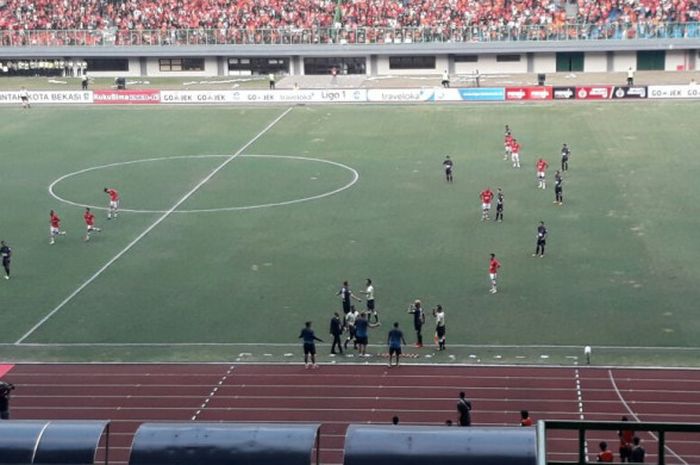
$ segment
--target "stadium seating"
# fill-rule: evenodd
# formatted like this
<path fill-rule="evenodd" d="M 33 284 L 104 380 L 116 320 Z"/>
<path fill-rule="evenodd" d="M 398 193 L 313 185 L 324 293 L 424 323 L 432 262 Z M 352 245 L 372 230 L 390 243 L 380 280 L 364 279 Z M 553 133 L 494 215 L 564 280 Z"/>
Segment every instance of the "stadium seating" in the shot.
<path fill-rule="evenodd" d="M 573 38 L 585 39 L 698 36 L 697 26 L 684 28 L 684 24 L 700 21 L 700 2 L 696 0 L 582 0 L 567 5 L 566 0 L 380 0 L 212 0 L 4 0 L 0 5 L 0 31 L 3 45 L 139 45 L 233 43 L 403 42 L 436 41 L 534 40 Z"/>

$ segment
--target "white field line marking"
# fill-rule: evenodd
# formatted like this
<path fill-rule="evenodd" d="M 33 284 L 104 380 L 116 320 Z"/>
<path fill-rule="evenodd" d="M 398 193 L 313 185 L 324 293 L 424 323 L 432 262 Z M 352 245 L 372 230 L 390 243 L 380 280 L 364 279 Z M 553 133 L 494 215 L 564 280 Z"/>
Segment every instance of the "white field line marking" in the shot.
<path fill-rule="evenodd" d="M 334 195 L 352 187 L 359 180 L 359 173 L 354 169 L 346 165 L 334 161 L 302 156 L 282 155 L 244 154 L 238 158 L 261 158 L 284 159 L 315 162 L 327 164 L 342 168 L 352 173 L 352 179 L 344 185 L 333 190 L 307 197 L 271 203 L 234 207 L 185 210 L 175 210 L 171 213 L 179 214 L 188 213 L 209 213 L 235 211 L 243 211 L 296 204 L 320 199 Z M 48 188 L 49 194 L 58 201 L 73 206 L 90 208 L 96 210 L 109 210 L 105 207 L 75 202 L 61 197 L 54 192 L 55 186 L 64 180 L 74 176 L 101 169 L 142 163 L 175 160 L 190 159 L 227 158 L 231 155 L 185 155 L 156 158 L 151 158 L 106 164 L 87 168 L 63 175 L 52 182 Z M 130 209 L 120 208 L 120 212 L 153 214 L 158 213 L 166 213 L 166 210 Z"/>
<path fill-rule="evenodd" d="M 167 218 L 181 205 L 186 201 L 214 176 L 273 127 L 283 118 L 292 111 L 293 107 L 289 107 L 249 141 L 221 163 L 188 192 L 183 196 L 169 209 L 118 253 L 62 301 L 28 331 L 15 342 L 16 346 L 20 344 L 25 340 L 69 302 L 103 273 L 107 269 L 149 233 Z"/>
<path fill-rule="evenodd" d="M 141 342 L 135 343 L 101 343 L 97 342 L 83 343 L 25 343 L 24 346 L 49 347 L 134 347 L 158 347 L 199 346 L 205 347 L 214 346 L 228 347 L 243 346 L 278 347 L 299 347 L 299 343 L 285 343 L 263 342 L 246 343 L 242 342 L 180 342 L 158 343 Z M 451 347 L 482 349 L 582 349 L 577 345 L 505 345 L 483 344 L 451 344 Z M 628 351 L 700 351 L 700 347 L 666 346 L 597 346 L 597 349 Z M 663 369 L 678 370 L 693 369 L 686 367 L 651 367 L 655 369 Z M 375 347 L 386 348 L 386 344 L 369 344 L 368 347 Z M 15 345 L 15 343 L 0 343 L 0 347 Z M 641 369 L 649 367 L 635 367 L 629 366 L 633 369 Z M 526 366 L 528 365 L 497 365 L 500 366 Z M 330 344 L 318 344 L 322 346 L 330 346 Z M 480 366 L 489 366 L 485 363 Z"/>
<path fill-rule="evenodd" d="M 608 370 L 609 379 L 619 399 L 629 413 L 637 422 L 641 422 L 640 418 L 637 415 L 631 408 L 627 402 L 622 395 L 616 383 L 612 373 L 612 370 Z M 672 449 L 667 445 L 665 445 L 665 449 L 674 456 L 681 462 L 686 465 L 689 464 Z M 658 442 L 658 437 L 652 432 L 646 432 L 651 436 Z"/>
<path fill-rule="evenodd" d="M 209 394 L 204 400 L 202 404 L 192 417 L 191 420 L 195 421 L 204 409 L 208 407 L 211 400 L 216 394 L 219 389 L 234 370 L 235 365 L 230 365 L 225 374 L 219 379 L 217 383 Z"/>

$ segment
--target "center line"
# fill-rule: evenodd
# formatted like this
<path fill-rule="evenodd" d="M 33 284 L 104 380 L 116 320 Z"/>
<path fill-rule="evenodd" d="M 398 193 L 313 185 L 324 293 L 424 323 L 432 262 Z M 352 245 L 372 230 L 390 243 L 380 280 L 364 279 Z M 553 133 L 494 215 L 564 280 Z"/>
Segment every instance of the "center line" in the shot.
<path fill-rule="evenodd" d="M 216 174 L 254 143 L 274 126 L 294 108 L 290 107 L 277 117 L 254 137 L 231 156 L 227 158 L 188 192 L 182 197 L 170 208 L 123 249 L 98 270 L 62 301 L 28 331 L 15 342 L 15 345 L 19 345 L 31 335 L 77 295 L 97 278 L 115 262 L 169 216 L 195 193 Z"/>

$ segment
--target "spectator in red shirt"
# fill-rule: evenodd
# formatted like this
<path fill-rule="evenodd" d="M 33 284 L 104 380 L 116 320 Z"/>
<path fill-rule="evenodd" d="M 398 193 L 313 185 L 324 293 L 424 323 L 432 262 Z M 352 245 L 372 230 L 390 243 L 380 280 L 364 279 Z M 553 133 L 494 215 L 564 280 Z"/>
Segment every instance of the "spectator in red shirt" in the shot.
<path fill-rule="evenodd" d="M 621 462 L 626 462 L 630 461 L 632 446 L 634 435 L 634 431 L 630 429 L 622 429 L 618 431 L 618 434 L 620 441 L 619 449 L 620 459 Z M 629 421 L 626 416 L 622 416 L 621 421 L 625 422 Z"/>
<path fill-rule="evenodd" d="M 608 448 L 607 442 L 603 441 L 599 443 L 600 452 L 597 455 L 596 462 L 613 462 L 614 458 L 613 454 Z"/>
<path fill-rule="evenodd" d="M 520 415 L 521 413 L 521 416 L 520 425 L 524 427 L 528 427 L 533 425 L 533 420 L 530 418 L 529 413 L 527 410 L 521 410 Z"/>

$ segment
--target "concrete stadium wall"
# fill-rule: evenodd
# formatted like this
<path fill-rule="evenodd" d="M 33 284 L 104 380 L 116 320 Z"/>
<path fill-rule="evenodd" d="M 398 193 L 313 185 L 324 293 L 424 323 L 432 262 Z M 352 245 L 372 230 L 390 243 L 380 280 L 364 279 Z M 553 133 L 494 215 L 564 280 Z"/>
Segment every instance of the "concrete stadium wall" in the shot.
<path fill-rule="evenodd" d="M 304 57 L 366 57 L 366 74 L 387 75 L 440 75 L 446 68 L 452 74 L 472 74 L 477 70 L 483 74 L 549 73 L 556 72 L 556 52 L 584 52 L 583 72 L 623 72 L 630 68 L 637 69 L 637 50 L 663 50 L 665 54 L 665 71 L 685 71 L 698 69 L 700 58 L 700 42 L 687 41 L 679 45 L 671 43 L 663 47 L 651 48 L 647 46 L 648 41 L 635 47 L 627 40 L 624 48 L 610 50 L 601 41 L 599 47 L 591 47 L 590 42 L 561 42 L 559 48 L 545 42 L 525 45 L 512 44 L 456 44 L 374 45 L 369 48 L 360 45 L 338 49 L 334 45 L 322 46 L 297 46 L 289 49 L 282 45 L 270 48 L 263 45 L 222 48 L 218 46 L 198 49 L 191 46 L 161 48 L 155 47 L 123 47 L 115 50 L 87 47 L 79 48 L 71 47 L 71 52 L 57 48 L 28 48 L 23 51 L 10 47 L 0 48 L 0 61 L 45 58 L 71 58 L 77 60 L 92 58 L 128 57 L 129 63 L 128 71 L 99 72 L 87 71 L 93 77 L 110 76 L 137 77 L 142 76 L 200 77 L 228 75 L 228 57 L 289 57 L 290 64 L 289 75 L 304 75 Z M 158 59 L 193 57 L 205 58 L 204 71 L 160 71 Z M 389 60 L 391 56 L 427 56 L 436 56 L 435 69 L 390 69 Z M 477 55 L 477 61 L 458 62 L 453 58 L 460 55 Z M 520 61 L 498 61 L 498 55 L 519 55 Z"/>

